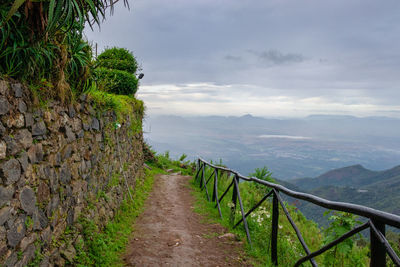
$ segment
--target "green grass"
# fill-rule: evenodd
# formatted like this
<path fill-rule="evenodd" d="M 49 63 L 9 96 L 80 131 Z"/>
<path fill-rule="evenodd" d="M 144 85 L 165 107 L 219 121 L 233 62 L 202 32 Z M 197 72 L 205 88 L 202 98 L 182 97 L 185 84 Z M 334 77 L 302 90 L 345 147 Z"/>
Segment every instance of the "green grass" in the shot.
<path fill-rule="evenodd" d="M 113 220 L 106 225 L 105 229 L 101 231 L 93 221 L 83 218 L 80 221 L 83 227 L 83 238 L 82 242 L 78 242 L 77 255 L 75 259 L 74 265 L 81 266 L 125 266 L 120 256 L 124 253 L 130 237 L 132 233 L 136 219 L 143 210 L 144 203 L 153 185 L 155 175 L 160 174 L 165 174 L 167 169 L 171 169 L 192 175 L 193 169 L 183 164 L 182 161 L 170 159 L 168 153 L 156 156 L 158 163 L 147 163 L 153 169 L 146 171 L 146 178 L 137 184 L 134 192 L 132 192 L 134 201 L 133 202 L 128 199 L 125 199 Z M 118 174 L 114 174 L 111 183 L 115 183 L 119 179 Z M 105 197 L 101 190 L 97 197 Z"/>
<path fill-rule="evenodd" d="M 156 157 L 156 162 L 150 163 L 153 165 L 158 168 L 166 170 L 172 170 L 172 172 L 181 172 L 182 175 L 193 175 L 193 174 L 195 167 L 194 163 L 189 161 L 185 161 L 186 157 L 185 153 L 177 160 L 171 159 L 169 154 L 169 150 L 163 153 L 165 154 L 158 154 L 154 157 Z M 153 154 L 157 154 L 153 151 L 152 152 Z"/>
<path fill-rule="evenodd" d="M 143 210 L 144 203 L 147 198 L 150 191 L 151 191 L 155 175 L 164 171 L 154 167 L 151 171 L 147 170 L 145 179 L 137 183 L 134 193 L 132 192 L 134 201 L 132 202 L 129 198 L 125 199 L 116 214 L 113 220 L 108 223 L 103 231 L 100 231 L 94 222 L 86 219 L 81 219 L 80 221 L 83 227 L 83 241 L 77 249 L 77 256 L 73 265 L 82 266 L 124 266 L 121 256 L 125 251 L 127 245 L 136 219 Z"/>
<path fill-rule="evenodd" d="M 125 116 L 129 115 L 133 116 L 136 114 L 142 117 L 144 114 L 144 103 L 140 100 L 136 99 L 134 96 L 122 95 L 118 95 L 98 90 L 96 88 L 92 88 L 88 93 L 88 94 L 94 101 L 97 108 L 100 108 L 100 110 L 112 110 L 116 113 L 118 121 L 121 121 Z"/>

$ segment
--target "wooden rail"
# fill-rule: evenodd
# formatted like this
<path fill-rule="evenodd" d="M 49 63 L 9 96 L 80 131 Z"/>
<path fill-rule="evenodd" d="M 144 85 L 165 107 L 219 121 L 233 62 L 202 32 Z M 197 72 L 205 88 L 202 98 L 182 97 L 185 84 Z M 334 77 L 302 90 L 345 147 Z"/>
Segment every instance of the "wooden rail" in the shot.
<path fill-rule="evenodd" d="M 314 258 L 347 239 L 365 229 L 370 228 L 371 244 L 371 254 L 370 267 L 386 267 L 386 255 L 387 253 L 396 266 L 400 266 L 400 258 L 394 251 L 385 237 L 385 225 L 389 225 L 400 229 L 400 216 L 359 205 L 348 203 L 331 201 L 309 194 L 294 191 L 280 185 L 269 182 L 253 177 L 246 177 L 233 170 L 212 164 L 200 158 L 197 160 L 197 169 L 195 181 L 200 183 L 200 188 L 205 189 L 208 201 L 210 201 L 207 185 L 213 181 L 212 201 L 216 203 L 215 207 L 217 208 L 222 219 L 220 203 L 232 187 L 232 198 L 231 221 L 235 227 L 243 223 L 244 229 L 249 243 L 251 246 L 251 239 L 246 218 L 269 197 L 273 196 L 272 205 L 271 250 L 271 260 L 276 266 L 278 263 L 277 246 L 278 240 L 278 233 L 279 205 L 281 205 L 285 215 L 294 229 L 299 240 L 306 254 L 296 262 L 295 266 L 299 266 L 309 260 L 312 266 L 317 266 Z M 365 223 L 356 227 L 335 240 L 316 251 L 311 252 L 304 240 L 299 230 L 286 207 L 279 193 L 285 194 L 294 198 L 304 200 L 328 209 L 346 212 L 364 217 L 369 220 Z M 242 200 L 239 189 L 240 180 L 257 183 L 265 186 L 271 189 L 257 204 L 245 213 Z M 218 172 L 224 172 L 228 173 L 232 180 L 228 187 L 220 197 L 218 197 Z M 234 220 L 234 213 L 236 208 L 238 201 L 242 218 L 235 225 Z M 206 181 L 205 175 L 206 168 L 211 168 L 213 171 Z"/>

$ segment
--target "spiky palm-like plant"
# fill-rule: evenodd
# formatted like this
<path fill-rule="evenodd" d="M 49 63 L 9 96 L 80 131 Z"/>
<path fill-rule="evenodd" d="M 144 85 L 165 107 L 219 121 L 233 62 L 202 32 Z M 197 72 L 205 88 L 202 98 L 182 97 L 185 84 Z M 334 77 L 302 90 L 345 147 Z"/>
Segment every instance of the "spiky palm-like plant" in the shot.
<path fill-rule="evenodd" d="M 28 22 L 30 29 L 35 33 L 41 36 L 46 33 L 53 33 L 62 28 L 70 29 L 74 23 L 79 22 L 82 26 L 86 21 L 91 27 L 95 24 L 100 24 L 100 20 L 104 19 L 107 7 L 112 13 L 115 4 L 121 0 L 15 0 L 13 1 L 8 1 L 9 5 L 11 6 L 2 26 L 6 23 L 19 11 L 24 15 Z M 128 0 L 123 0 L 125 6 L 129 7 Z"/>
<path fill-rule="evenodd" d="M 66 97 L 66 92 L 70 91 L 70 85 L 80 91 L 90 77 L 88 70 L 91 60 L 91 49 L 87 42 L 82 39 L 82 32 L 86 22 L 91 28 L 103 20 L 108 9 L 112 14 L 114 5 L 121 0 L 4 0 L 0 4 L 0 74 L 19 79 L 33 81 L 48 80 L 52 82 L 58 90 L 49 95 L 58 95 L 62 102 Z M 129 8 L 128 0 L 122 0 L 125 6 Z"/>

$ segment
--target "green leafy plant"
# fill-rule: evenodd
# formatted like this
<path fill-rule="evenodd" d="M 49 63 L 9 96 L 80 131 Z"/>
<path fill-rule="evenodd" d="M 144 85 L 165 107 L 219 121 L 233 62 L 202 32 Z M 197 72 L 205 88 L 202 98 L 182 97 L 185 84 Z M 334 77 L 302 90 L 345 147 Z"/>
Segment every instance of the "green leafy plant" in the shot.
<path fill-rule="evenodd" d="M 249 176 L 253 176 L 261 180 L 263 180 L 275 183 L 275 182 L 276 181 L 271 178 L 272 174 L 268 169 L 268 168 L 269 167 L 265 166 L 261 168 L 256 168 L 254 172 L 249 174 Z"/>
<path fill-rule="evenodd" d="M 29 216 L 27 216 L 25 222 L 25 224 L 26 228 L 30 229 L 33 225 L 33 221 L 31 217 Z"/>
<path fill-rule="evenodd" d="M 113 47 L 115 48 L 108 48 L 98 56 L 96 63 L 95 76 L 101 90 L 117 94 L 134 95 L 138 88 L 138 80 L 135 75 L 138 67 L 136 60 L 130 51 L 126 49 Z"/>
<path fill-rule="evenodd" d="M 114 59 L 117 60 L 125 60 L 129 61 L 133 63 L 136 61 L 134 57 L 130 51 L 124 48 L 112 47 L 113 48 L 108 48 L 103 51 L 97 58 L 99 61 L 104 60 Z"/>
<path fill-rule="evenodd" d="M 324 253 L 324 262 L 325 266 L 349 266 L 349 262 L 351 262 L 351 266 L 364 266 L 363 264 L 367 258 L 366 255 L 362 255 L 362 251 L 352 251 L 356 248 L 354 238 L 348 238 L 333 248 L 328 251 Z M 325 229 L 325 235 L 324 244 L 330 243 L 354 228 L 357 224 L 361 224 L 361 222 L 357 220 L 357 216 L 353 214 L 344 212 L 340 212 L 336 211 L 332 213 L 332 211 L 328 211 L 323 214 L 326 216 L 333 214 L 329 218 L 331 222 L 328 228 Z"/>
<path fill-rule="evenodd" d="M 254 172 L 249 174 L 249 176 L 255 177 L 261 180 L 267 181 L 269 182 L 276 183 L 276 182 L 272 177 L 271 178 L 272 174 L 268 169 L 267 166 L 265 166 L 261 168 L 256 168 Z M 269 191 L 269 189 L 267 187 L 257 183 L 258 184 L 254 184 L 255 187 L 262 191 Z"/>
<path fill-rule="evenodd" d="M 152 150 L 151 151 L 151 147 L 148 147 L 149 151 L 154 159 L 147 161 L 148 164 L 157 168 L 159 168 L 165 170 L 171 170 L 174 172 L 179 172 L 183 174 L 184 175 L 192 175 L 193 172 L 195 167 L 194 162 L 187 161 L 183 163 L 180 159 L 177 160 L 171 159 L 169 151 L 167 151 L 162 154 L 156 154 L 156 152 Z"/>
<path fill-rule="evenodd" d="M 102 60 L 99 62 L 98 63 L 99 67 L 102 67 L 108 69 L 115 69 L 128 72 L 129 73 L 133 74 L 136 72 L 137 68 L 137 66 L 132 64 L 129 60 L 123 60 L 109 59 L 105 59 L 107 60 Z"/>
<path fill-rule="evenodd" d="M 57 51 L 57 47 L 53 43 L 42 40 L 38 40 L 34 42 L 29 37 L 29 27 L 23 14 L 18 12 L 14 16 L 12 20 L 6 20 L 9 9 L 10 9 L 9 4 L 4 3 L 0 5 L 0 22 L 2 26 L 0 29 L 1 38 L 0 45 L 0 72 L 4 75 L 12 77 L 30 77 L 34 75 L 41 76 L 47 76 L 53 66 Z"/>
<path fill-rule="evenodd" d="M 18 260 L 21 260 L 23 256 L 23 251 L 19 251 L 18 250 L 17 255 Z"/>
<path fill-rule="evenodd" d="M 41 241 L 40 240 L 36 240 L 38 241 L 35 241 L 35 247 L 36 247 L 35 251 L 35 255 L 33 259 L 29 262 L 27 266 L 29 267 L 33 267 L 40 266 L 40 264 L 42 260 L 44 257 L 40 248 L 42 245 Z"/>
<path fill-rule="evenodd" d="M 1 26 L 9 21 L 14 15 L 18 14 L 19 10 L 24 10 L 25 15 L 29 20 L 29 25 L 32 30 L 42 35 L 46 32 L 54 32 L 64 27 L 68 28 L 77 21 L 82 25 L 87 22 L 91 27 L 95 24 L 100 24 L 100 20 L 105 17 L 105 10 L 110 7 L 112 11 L 115 3 L 119 1 L 93 0 L 85 0 L 81 1 L 73 0 L 40 0 L 36 1 L 24 0 L 15 0 L 13 1 L 7 1 L 8 11 Z M 124 4 L 128 7 L 128 1 L 124 0 Z"/>
<path fill-rule="evenodd" d="M 187 155 L 186 154 L 182 154 L 179 159 L 179 161 L 183 162 L 187 157 Z"/>
<path fill-rule="evenodd" d="M 96 78 L 99 83 L 101 89 L 104 91 L 116 94 L 127 95 L 132 95 L 136 93 L 138 86 L 138 79 L 133 75 L 125 71 L 120 70 L 103 68 L 102 67 L 95 69 L 94 74 Z"/>
<path fill-rule="evenodd" d="M 43 78 L 53 84 L 44 94 L 48 99 L 57 98 L 64 102 L 73 98 L 74 91 L 80 92 L 90 87 L 93 82 L 91 78 L 91 61 L 92 57 L 91 48 L 87 42 L 83 40 L 82 33 L 85 25 L 92 27 L 104 19 L 107 9 L 113 10 L 114 4 L 120 1 L 94 0 L 39 0 L 35 1 L 27 0 L 8 0 L 0 2 L 0 75 L 20 80 L 21 82 L 27 81 L 35 87 Z M 124 4 L 128 7 L 128 0 L 123 0 Z"/>
<path fill-rule="evenodd" d="M 135 74 L 138 68 L 138 64 L 137 61 L 133 55 L 129 50 L 122 48 L 112 47 L 114 48 L 108 48 L 97 57 L 97 64 L 101 67 L 111 69 L 115 69 L 128 72 L 132 74 Z"/>
<path fill-rule="evenodd" d="M 152 149 L 152 147 L 148 144 L 144 142 L 143 145 L 143 149 L 144 159 L 146 163 L 151 164 L 156 164 L 157 162 L 156 151 Z"/>
<path fill-rule="evenodd" d="M 84 91 L 93 86 L 94 81 L 92 77 L 92 48 L 87 41 L 83 40 L 82 33 L 83 27 L 78 24 L 75 24 L 76 26 L 75 30 L 66 36 L 65 43 L 68 44 L 67 49 L 67 53 L 69 58 L 68 62 L 66 66 L 67 80 L 70 85 L 78 92 Z"/>
<path fill-rule="evenodd" d="M 89 96 L 93 101 L 95 106 L 103 111 L 112 110 L 116 113 L 117 117 L 117 121 L 121 123 L 125 121 L 126 118 L 134 114 L 138 117 L 142 118 L 144 115 L 145 109 L 143 101 L 137 99 L 130 95 L 118 95 L 98 90 L 95 86 L 88 91 Z"/>
<path fill-rule="evenodd" d="M 103 198 L 104 200 L 108 202 L 109 200 L 108 196 L 107 196 L 106 192 L 102 191 L 104 190 L 99 190 L 96 195 L 96 197 L 97 201 L 101 199 L 99 198 Z"/>

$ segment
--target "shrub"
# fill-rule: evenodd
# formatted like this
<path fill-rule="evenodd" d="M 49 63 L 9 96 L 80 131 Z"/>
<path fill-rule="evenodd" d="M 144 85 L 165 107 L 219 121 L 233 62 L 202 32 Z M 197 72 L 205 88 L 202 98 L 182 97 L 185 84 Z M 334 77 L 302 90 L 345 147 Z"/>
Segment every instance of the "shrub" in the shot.
<path fill-rule="evenodd" d="M 152 150 L 151 146 L 146 143 L 143 143 L 143 150 L 144 158 L 145 162 L 152 163 L 157 163 L 156 152 L 153 150 Z"/>
<path fill-rule="evenodd" d="M 108 59 L 104 59 L 98 62 L 98 66 L 101 67 L 109 69 L 115 69 L 128 72 L 134 75 L 137 69 L 137 65 L 135 61 L 134 65 L 130 60 L 109 59 Z"/>
<path fill-rule="evenodd" d="M 134 57 L 130 51 L 124 48 L 120 48 L 115 47 L 111 48 L 108 48 L 104 50 L 97 58 L 99 60 L 112 59 L 125 60 L 132 61 L 130 62 L 136 61 Z"/>
<path fill-rule="evenodd" d="M 137 70 L 138 66 L 137 62 L 135 58 L 129 50 L 122 48 L 113 47 L 107 49 L 99 55 L 97 59 L 99 66 L 112 69 L 116 69 L 126 71 L 135 74 Z"/>
<path fill-rule="evenodd" d="M 117 94 L 132 95 L 137 91 L 138 85 L 138 80 L 135 75 L 137 68 L 138 68 L 137 61 L 129 50 L 122 48 L 117 48 L 116 47 L 107 49 L 98 56 L 97 61 L 97 67 L 95 71 L 96 77 L 101 89 L 105 91 Z"/>
<path fill-rule="evenodd" d="M 264 168 L 256 168 L 254 173 L 250 173 L 249 176 L 258 178 L 258 179 L 273 183 L 277 183 L 276 182 L 272 177 L 271 178 L 272 174 L 268 169 L 267 166 L 262 167 Z M 258 189 L 265 192 L 269 191 L 268 187 L 265 186 L 257 183 L 253 185 Z"/>
<path fill-rule="evenodd" d="M 96 79 L 99 83 L 100 88 L 105 91 L 117 94 L 129 95 L 133 95 L 137 91 L 138 85 L 138 79 L 133 75 L 125 71 L 118 70 L 114 69 L 110 69 L 99 67 L 94 72 Z"/>
<path fill-rule="evenodd" d="M 30 43 L 29 36 L 30 33 L 28 24 L 24 23 L 22 14 L 18 13 L 14 16 L 13 20 L 6 21 L 10 6 L 5 4 L 0 4 L 0 11 L 0 73 L 13 78 L 28 78 L 33 77 L 48 78 L 49 75 L 53 67 L 53 63 L 57 56 L 57 48 L 54 44 L 40 40 L 34 43 Z"/>
<path fill-rule="evenodd" d="M 40 86 L 41 81 L 45 80 L 52 84 L 51 89 L 43 95 L 47 98 L 59 98 L 62 102 L 72 99 L 73 91 L 79 92 L 88 88 L 91 84 L 90 74 L 91 56 L 91 47 L 82 38 L 83 29 L 85 25 L 93 26 L 105 18 L 105 12 L 107 8 L 112 8 L 117 1 L 110 1 L 100 0 L 96 1 L 88 0 L 77 1 L 73 0 L 57 1 L 53 0 L 47 1 L 8 0 L 0 2 L 0 75 L 7 78 L 17 79 L 23 82 L 27 82 L 32 86 Z M 128 7 L 128 1 L 124 0 L 124 4 Z M 137 63 L 131 55 L 131 60 Z"/>
<path fill-rule="evenodd" d="M 71 33 L 66 36 L 67 49 L 68 53 L 68 61 L 66 67 L 66 71 L 68 75 L 67 80 L 73 89 L 78 93 L 87 89 L 90 88 L 92 82 L 91 71 L 93 63 L 92 60 L 92 49 L 89 43 L 82 38 L 82 34 L 79 32 L 74 32 L 76 33 Z"/>

